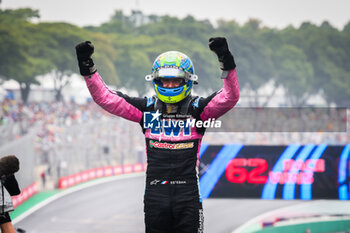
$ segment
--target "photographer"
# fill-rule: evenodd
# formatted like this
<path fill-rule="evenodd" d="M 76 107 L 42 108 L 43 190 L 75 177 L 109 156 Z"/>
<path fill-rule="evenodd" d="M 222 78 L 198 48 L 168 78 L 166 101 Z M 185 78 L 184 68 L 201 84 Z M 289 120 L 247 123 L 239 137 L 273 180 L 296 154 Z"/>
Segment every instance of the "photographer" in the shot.
<path fill-rule="evenodd" d="M 14 175 L 19 169 L 19 161 L 17 157 L 13 155 L 9 155 L 1 158 L 0 161 L 0 176 L 1 180 L 0 195 L 0 227 L 2 233 L 16 233 L 16 231 L 12 224 L 11 219 L 9 215 L 9 212 L 14 210 L 11 197 L 12 196 L 20 194 L 20 190 L 16 179 Z"/>

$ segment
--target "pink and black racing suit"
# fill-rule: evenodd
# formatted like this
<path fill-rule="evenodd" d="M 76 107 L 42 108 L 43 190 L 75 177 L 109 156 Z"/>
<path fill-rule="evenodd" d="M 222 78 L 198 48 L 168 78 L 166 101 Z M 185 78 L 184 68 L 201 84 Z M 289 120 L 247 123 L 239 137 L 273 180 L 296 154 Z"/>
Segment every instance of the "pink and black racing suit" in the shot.
<path fill-rule="evenodd" d="M 84 77 L 92 97 L 97 104 L 110 113 L 140 124 L 145 136 L 147 155 L 146 188 L 144 198 L 145 224 L 147 233 L 161 233 L 182 232 L 194 233 L 203 232 L 203 213 L 198 182 L 198 155 L 204 130 L 200 128 L 193 127 L 180 130 L 173 128 L 166 130 L 156 130 L 146 127 L 144 121 L 147 114 L 159 110 L 162 114 L 161 119 L 178 119 L 188 118 L 205 121 L 218 118 L 235 106 L 239 98 L 239 87 L 235 68 L 229 71 L 226 79 L 223 79 L 223 88 L 206 98 L 188 96 L 185 101 L 177 102 L 179 114 L 171 115 L 164 112 L 164 105 L 155 97 L 136 98 L 128 96 L 120 92 L 109 90 L 98 73 Z M 189 106 L 183 108 L 184 103 Z"/>

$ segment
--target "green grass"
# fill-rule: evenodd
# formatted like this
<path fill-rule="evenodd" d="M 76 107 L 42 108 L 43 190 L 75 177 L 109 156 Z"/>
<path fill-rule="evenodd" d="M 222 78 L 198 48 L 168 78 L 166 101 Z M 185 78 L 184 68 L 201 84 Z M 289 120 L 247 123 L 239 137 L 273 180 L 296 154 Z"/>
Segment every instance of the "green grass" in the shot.
<path fill-rule="evenodd" d="M 36 205 L 49 198 L 52 196 L 56 195 L 58 193 L 62 191 L 60 190 L 54 190 L 50 191 L 40 192 L 35 195 L 31 197 L 27 200 L 18 206 L 17 206 L 15 210 L 10 213 L 11 219 L 13 219 L 13 220 Z"/>

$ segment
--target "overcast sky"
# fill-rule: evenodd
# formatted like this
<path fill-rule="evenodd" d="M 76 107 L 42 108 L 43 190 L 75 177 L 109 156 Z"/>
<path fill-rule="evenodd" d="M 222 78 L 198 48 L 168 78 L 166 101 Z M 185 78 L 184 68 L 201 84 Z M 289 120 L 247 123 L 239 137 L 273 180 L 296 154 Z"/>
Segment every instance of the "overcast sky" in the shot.
<path fill-rule="evenodd" d="M 67 22 L 81 26 L 94 25 L 98 25 L 109 20 L 115 10 L 119 9 L 123 10 L 125 14 L 130 14 L 132 9 L 136 9 L 140 10 L 146 14 L 168 15 L 175 16 L 182 18 L 188 15 L 192 15 L 197 19 L 209 19 L 213 22 L 220 18 L 227 19 L 233 19 L 240 23 L 244 23 L 250 18 L 260 19 L 264 25 L 272 27 L 283 28 L 290 24 L 298 27 L 301 22 L 309 21 L 318 25 L 325 20 L 329 21 L 335 27 L 342 29 L 345 24 L 350 21 L 350 0 L 243 0 L 178 0 L 174 1 L 158 0 L 55 0 L 2 0 L 1 9 L 10 8 L 29 7 L 40 10 L 41 21 L 62 21 Z"/>

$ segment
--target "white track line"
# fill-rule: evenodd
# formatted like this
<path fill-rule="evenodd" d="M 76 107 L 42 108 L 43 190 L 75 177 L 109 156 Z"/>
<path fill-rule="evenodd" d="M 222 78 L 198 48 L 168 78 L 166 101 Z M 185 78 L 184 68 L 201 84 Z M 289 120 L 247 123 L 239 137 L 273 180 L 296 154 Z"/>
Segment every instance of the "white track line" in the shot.
<path fill-rule="evenodd" d="M 33 213 L 41 208 L 58 199 L 71 193 L 84 189 L 95 185 L 109 182 L 117 180 L 120 180 L 144 176 L 144 172 L 140 172 L 142 173 L 138 173 L 126 174 L 117 176 L 107 177 L 99 179 L 94 180 L 84 184 L 85 183 L 78 185 L 79 186 L 69 188 L 37 204 L 17 217 L 12 221 L 13 225 L 18 223 Z"/>
<path fill-rule="evenodd" d="M 291 205 L 277 209 L 273 210 L 257 216 L 258 217 L 253 218 L 242 225 L 238 228 L 231 232 L 234 233 L 240 233 L 246 228 L 251 225 L 256 224 L 257 224 L 263 220 L 264 219 L 277 213 L 282 212 L 291 208 L 300 207 L 308 204 L 311 202 L 305 202 L 307 203 L 302 203 L 294 205 Z M 312 201 L 315 202 L 319 202 L 323 200 L 319 200 L 317 201 Z"/>

